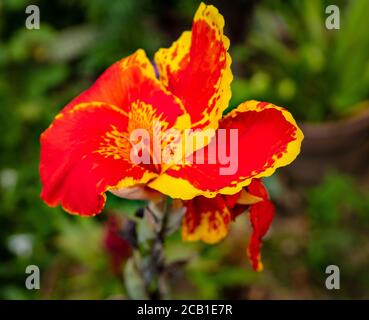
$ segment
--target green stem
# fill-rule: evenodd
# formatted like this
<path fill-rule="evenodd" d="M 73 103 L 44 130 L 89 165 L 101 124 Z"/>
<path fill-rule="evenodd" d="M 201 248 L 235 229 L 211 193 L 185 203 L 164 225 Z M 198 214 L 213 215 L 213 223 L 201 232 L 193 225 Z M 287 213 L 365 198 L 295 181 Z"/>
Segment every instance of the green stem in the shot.
<path fill-rule="evenodd" d="M 170 208 L 170 200 L 166 199 L 161 203 L 154 206 L 160 210 L 152 210 L 149 204 L 144 214 L 151 214 L 155 224 L 155 236 L 149 248 L 147 257 L 144 256 L 143 271 L 145 287 L 149 298 L 156 300 L 168 298 L 168 290 L 167 281 L 165 273 L 165 257 L 164 253 L 165 233 L 166 225 Z"/>

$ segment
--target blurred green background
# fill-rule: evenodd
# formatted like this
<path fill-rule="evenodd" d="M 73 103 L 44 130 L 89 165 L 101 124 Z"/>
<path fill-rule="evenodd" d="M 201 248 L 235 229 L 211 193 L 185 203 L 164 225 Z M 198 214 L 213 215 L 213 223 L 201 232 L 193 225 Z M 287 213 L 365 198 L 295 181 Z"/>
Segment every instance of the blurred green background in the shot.
<path fill-rule="evenodd" d="M 266 182 L 277 208 L 276 218 L 263 247 L 264 272 L 257 274 L 250 270 L 245 250 L 251 228 L 245 214 L 234 224 L 230 236 L 219 245 L 210 246 L 199 243 L 182 243 L 179 232 L 171 236 L 166 245 L 168 261 L 185 260 L 173 272 L 172 298 L 241 299 L 314 299 L 369 298 L 369 199 L 368 150 L 364 148 L 369 140 L 368 128 L 369 118 L 365 118 L 369 93 L 369 0 L 333 1 L 340 8 L 341 30 L 327 30 L 325 26 L 325 9 L 332 1 L 317 0 L 285 1 L 262 0 L 208 1 L 216 6 L 226 19 L 225 33 L 231 40 L 232 69 L 235 76 L 232 86 L 233 94 L 230 108 L 247 99 L 257 99 L 271 102 L 288 108 L 301 124 L 314 123 L 318 130 L 328 122 L 339 121 L 344 128 L 359 127 L 346 120 L 354 117 L 364 123 L 355 134 L 361 137 L 360 161 L 363 165 L 352 170 L 336 164 L 335 160 L 343 154 L 349 158 L 351 153 L 338 141 L 339 155 L 334 152 L 325 157 L 326 166 L 319 178 L 308 182 L 282 169 Z M 70 216 L 59 208 L 50 209 L 39 199 L 40 185 L 38 172 L 39 152 L 39 137 L 61 108 L 79 93 L 90 85 L 105 68 L 138 48 L 143 48 L 151 58 L 158 48 L 167 47 L 185 30 L 189 29 L 199 1 L 104 0 L 0 0 L 0 299 L 66 299 L 125 298 L 127 294 L 120 275 L 111 271 L 108 253 L 103 244 L 107 218 L 111 215 L 132 215 L 141 204 L 121 200 L 110 196 L 103 214 L 91 219 Z M 38 31 L 25 29 L 25 7 L 30 4 L 38 4 L 41 14 L 41 27 Z M 41 290 L 27 290 L 24 286 L 26 265 L 38 265 L 41 270 Z M 341 272 L 341 289 L 329 291 L 325 287 L 325 269 L 330 264 L 339 265 Z M 319 150 L 310 157 L 320 162 Z M 310 176 L 312 168 L 303 173 Z"/>

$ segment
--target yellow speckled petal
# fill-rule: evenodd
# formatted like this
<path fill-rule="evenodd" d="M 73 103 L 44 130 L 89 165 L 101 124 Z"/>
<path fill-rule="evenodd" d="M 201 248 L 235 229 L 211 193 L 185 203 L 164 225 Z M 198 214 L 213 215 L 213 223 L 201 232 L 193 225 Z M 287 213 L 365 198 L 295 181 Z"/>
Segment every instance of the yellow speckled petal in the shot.
<path fill-rule="evenodd" d="M 203 129 L 211 128 L 216 129 L 223 112 L 227 108 L 231 95 L 230 85 L 233 77 L 230 69 L 231 59 L 227 51 L 229 47 L 229 39 L 223 35 L 224 19 L 215 7 L 201 3 L 195 15 L 191 32 L 185 31 L 178 40 L 174 42 L 170 48 L 159 50 L 155 55 L 155 61 L 159 69 L 161 82 L 174 94 L 181 99 L 186 110 L 191 118 L 192 128 Z"/>

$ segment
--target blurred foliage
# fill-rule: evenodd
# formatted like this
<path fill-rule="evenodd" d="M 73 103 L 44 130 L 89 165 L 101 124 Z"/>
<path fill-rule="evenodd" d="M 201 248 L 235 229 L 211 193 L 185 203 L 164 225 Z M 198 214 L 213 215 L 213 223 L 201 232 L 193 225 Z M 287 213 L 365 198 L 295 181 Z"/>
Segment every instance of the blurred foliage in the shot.
<path fill-rule="evenodd" d="M 39 200 L 40 186 L 38 173 L 39 137 L 61 108 L 75 96 L 90 85 L 107 66 L 138 48 L 144 48 L 150 56 L 161 46 L 167 46 L 191 25 L 191 20 L 199 1 L 76 0 L 0 0 L 0 287 L 0 299 L 72 298 L 125 298 L 126 292 L 121 278 L 110 272 L 108 257 L 102 245 L 104 222 L 112 211 L 132 218 L 142 202 L 124 201 L 108 194 L 106 211 L 93 219 L 70 216 L 58 208 L 49 208 Z M 356 181 L 336 174 L 306 193 L 306 206 L 293 216 L 278 215 L 263 250 L 266 271 L 261 274 L 253 273 L 248 264 L 245 250 L 249 229 L 246 215 L 239 217 L 229 237 L 218 246 L 209 246 L 199 243 L 182 243 L 178 233 L 171 235 L 165 248 L 169 264 L 180 259 L 188 261 L 186 268 L 173 266 L 173 298 L 277 298 L 368 297 L 369 282 L 367 229 L 369 221 L 368 195 L 358 189 Z M 234 81 L 231 107 L 248 98 L 267 100 L 288 107 L 299 120 L 322 121 L 343 116 L 354 111 L 356 104 L 368 98 L 369 83 L 369 42 L 367 13 L 369 4 L 366 0 L 338 1 L 342 13 L 341 30 L 326 30 L 324 25 L 326 1 L 309 0 L 297 1 L 238 1 L 232 2 L 216 1 L 226 20 L 226 33 L 231 35 Z M 324 287 L 324 269 L 328 263 L 342 266 L 343 289 L 339 292 L 328 292 Z M 25 267 L 30 264 L 41 266 L 41 291 L 25 290 Z M 29 4 L 39 5 L 41 14 L 41 30 L 25 29 L 25 7 Z M 233 19 L 233 15 L 244 12 L 245 6 L 255 3 L 249 18 Z M 274 200 L 278 201 L 284 190 L 272 180 Z"/>
<path fill-rule="evenodd" d="M 343 284 L 340 294 L 346 298 L 350 297 L 363 298 L 369 298 L 369 293 L 367 289 L 369 278 L 369 246 L 367 235 L 367 231 L 369 227 L 369 191 L 360 189 L 351 177 L 342 175 L 336 173 L 332 173 L 326 177 L 322 184 L 310 190 L 308 194 L 309 200 L 309 205 L 308 210 L 312 229 L 307 249 L 307 254 L 308 262 L 313 272 L 319 274 L 327 265 L 334 264 L 338 265 L 342 271 L 341 277 Z"/>
<path fill-rule="evenodd" d="M 369 30 L 369 20 L 365 17 L 369 9 L 369 2 L 365 0 L 345 1 L 305 0 L 300 1 L 288 0 L 284 1 L 274 0 L 268 0 L 256 8 L 253 25 L 248 38 L 244 44 L 240 44 L 234 49 L 236 58 L 240 60 L 240 75 L 244 76 L 235 80 L 234 87 L 233 106 L 244 100 L 244 96 L 270 101 L 279 105 L 286 106 L 298 120 L 312 121 L 316 122 L 343 117 L 359 111 L 358 103 L 369 98 L 369 34 L 363 30 Z M 328 16 L 325 12 L 325 8 L 333 3 L 340 8 L 340 30 L 329 30 L 325 28 L 325 21 Z"/>

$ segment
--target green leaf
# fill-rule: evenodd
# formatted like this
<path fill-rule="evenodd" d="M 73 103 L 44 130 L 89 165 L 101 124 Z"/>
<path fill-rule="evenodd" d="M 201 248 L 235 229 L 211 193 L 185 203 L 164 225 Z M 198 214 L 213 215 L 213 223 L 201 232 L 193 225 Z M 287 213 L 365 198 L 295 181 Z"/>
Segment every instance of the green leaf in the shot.
<path fill-rule="evenodd" d="M 124 279 L 127 292 L 130 298 L 135 300 L 140 299 L 148 299 L 147 293 L 146 293 L 144 284 L 140 273 L 136 266 L 134 258 L 132 257 L 126 262 L 124 270 Z"/>

